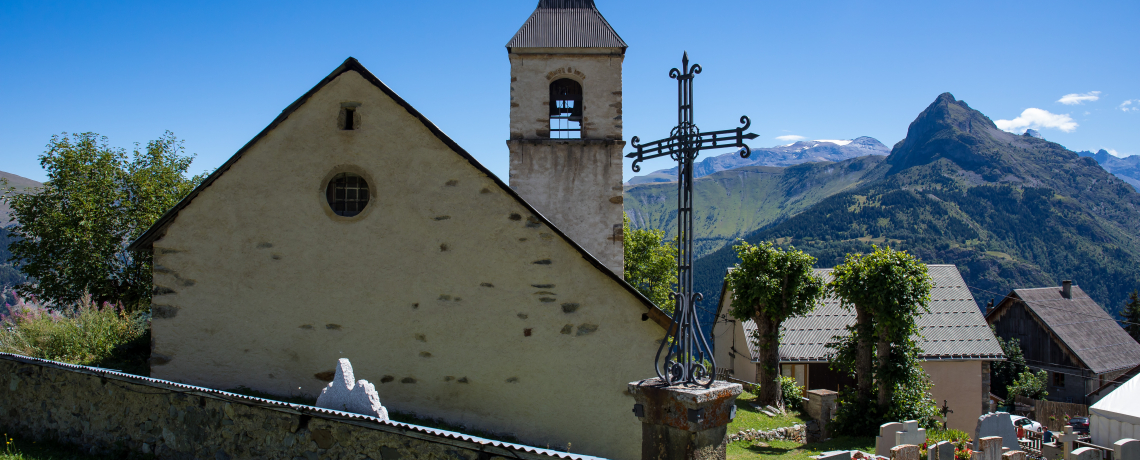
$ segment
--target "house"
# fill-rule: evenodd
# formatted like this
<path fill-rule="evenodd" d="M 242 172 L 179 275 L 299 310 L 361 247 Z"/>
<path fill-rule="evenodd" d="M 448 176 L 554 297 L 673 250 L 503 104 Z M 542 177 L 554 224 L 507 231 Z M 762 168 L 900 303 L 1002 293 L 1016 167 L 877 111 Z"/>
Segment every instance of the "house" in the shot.
<path fill-rule="evenodd" d="M 1028 366 L 1035 371 L 1047 370 L 1048 400 L 1088 404 L 1098 396 L 1090 394 L 1140 364 L 1140 345 L 1107 313 L 1078 286 L 1064 280 L 1062 286 L 1030 289 L 1015 289 L 986 314 L 986 321 L 993 325 L 998 336 L 1008 339 L 1018 339 Z"/>
<path fill-rule="evenodd" d="M 1004 354 L 986 323 L 960 273 L 954 265 L 926 265 L 933 280 L 929 312 L 921 314 L 917 320 L 920 329 L 921 365 L 933 382 L 932 396 L 941 408 L 944 403 L 952 412 L 948 418 L 948 428 L 972 431 L 979 416 L 988 411 L 989 399 L 990 361 L 1004 360 Z M 847 334 L 847 327 L 855 324 L 855 312 L 843 308 L 837 295 L 830 294 L 808 315 L 786 319 L 782 325 L 779 351 L 782 375 L 795 377 L 798 383 L 809 389 L 838 389 L 855 386 L 854 378 L 829 369 L 830 350 L 827 346 L 835 337 Z M 718 365 L 729 370 L 735 378 L 751 382 L 758 381 L 759 349 L 753 338 L 756 328 L 752 320 L 738 321 L 728 314 L 733 296 L 726 283 L 723 288 L 716 323 L 713 328 L 714 352 Z M 832 278 L 832 269 L 815 269 L 816 274 L 829 283 Z"/>
<path fill-rule="evenodd" d="M 294 102 L 132 245 L 132 249 L 154 253 L 152 377 L 222 389 L 245 387 L 277 395 L 317 394 L 329 381 L 338 358 L 351 358 L 357 377 L 374 382 L 383 404 L 392 410 L 515 437 L 522 442 L 615 459 L 641 458 L 641 430 L 626 384 L 654 375 L 653 360 L 669 318 L 621 278 L 621 213 L 621 131 L 620 118 L 621 66 L 626 47 L 589 0 L 544 0 L 508 46 L 511 69 L 510 133 L 511 183 L 509 187 L 352 57 Z M 575 202 L 564 208 L 558 196 Z"/>

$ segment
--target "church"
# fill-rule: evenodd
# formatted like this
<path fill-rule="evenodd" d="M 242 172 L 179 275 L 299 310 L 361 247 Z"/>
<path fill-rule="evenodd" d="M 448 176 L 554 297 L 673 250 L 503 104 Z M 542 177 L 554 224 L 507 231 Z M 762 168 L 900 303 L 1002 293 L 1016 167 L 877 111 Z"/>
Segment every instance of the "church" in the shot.
<path fill-rule="evenodd" d="M 130 246 L 154 254 L 151 377 L 222 389 L 245 387 L 277 395 L 316 395 L 326 385 L 339 358 L 350 358 L 359 377 L 375 383 L 383 404 L 391 410 L 512 436 L 525 443 L 616 459 L 640 458 L 641 430 L 626 383 L 653 376 L 653 359 L 670 318 L 622 279 L 622 64 L 627 46 L 590 0 L 543 0 L 507 45 L 511 74 L 510 125 L 503 130 L 510 157 L 509 185 L 486 168 L 352 57 L 294 102 Z"/>

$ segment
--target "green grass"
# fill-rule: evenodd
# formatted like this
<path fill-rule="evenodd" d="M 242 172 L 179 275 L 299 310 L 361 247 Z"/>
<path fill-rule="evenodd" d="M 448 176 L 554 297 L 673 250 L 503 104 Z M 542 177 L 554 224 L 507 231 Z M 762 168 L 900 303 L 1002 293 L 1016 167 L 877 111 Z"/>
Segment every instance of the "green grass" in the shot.
<path fill-rule="evenodd" d="M 818 455 L 823 452 L 839 450 L 858 450 L 871 453 L 874 449 L 874 437 L 841 437 L 826 441 L 806 444 L 802 445 L 791 441 L 766 441 L 767 447 L 757 441 L 741 441 L 730 444 L 727 449 L 727 459 L 732 460 L 740 460 L 760 458 L 767 458 L 785 460 L 807 460 L 811 456 Z"/>
<path fill-rule="evenodd" d="M 765 431 L 780 427 L 788 427 L 798 424 L 807 423 L 811 418 L 796 411 L 791 411 L 785 416 L 770 417 L 762 413 L 753 405 L 756 401 L 757 396 L 745 390 L 737 399 L 737 411 L 736 418 L 728 425 L 728 431 L 730 435 L 746 429 L 753 429 Z"/>

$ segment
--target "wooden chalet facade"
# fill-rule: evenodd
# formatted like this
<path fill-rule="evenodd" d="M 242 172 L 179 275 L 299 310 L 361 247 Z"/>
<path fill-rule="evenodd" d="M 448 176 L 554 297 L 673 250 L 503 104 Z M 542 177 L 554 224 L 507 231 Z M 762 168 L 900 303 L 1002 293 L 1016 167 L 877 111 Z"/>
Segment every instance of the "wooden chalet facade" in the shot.
<path fill-rule="evenodd" d="M 987 322 L 994 326 L 997 335 L 1006 339 L 1018 339 L 1028 366 L 1035 372 L 1042 369 L 1047 371 L 1048 399 L 1054 401 L 1090 404 L 1097 398 L 1095 391 L 1140 364 L 1140 345 L 1121 328 L 1112 316 L 1107 313 L 1078 286 L 1066 280 L 1062 286 L 1030 289 L 1015 289 L 985 315 Z"/>

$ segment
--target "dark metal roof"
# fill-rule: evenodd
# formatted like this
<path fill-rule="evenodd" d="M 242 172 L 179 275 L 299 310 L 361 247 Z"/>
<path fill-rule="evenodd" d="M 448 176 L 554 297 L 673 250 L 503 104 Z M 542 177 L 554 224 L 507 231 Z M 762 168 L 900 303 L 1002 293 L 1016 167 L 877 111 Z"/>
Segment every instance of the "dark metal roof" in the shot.
<path fill-rule="evenodd" d="M 986 316 L 990 322 L 999 318 L 1018 300 L 1027 307 L 1031 314 L 1040 320 L 1041 324 L 1088 369 L 1097 374 L 1132 368 L 1140 363 L 1140 345 L 1107 313 L 1078 286 L 1072 285 L 1070 298 L 1064 298 L 1060 287 L 1053 287 L 1026 289 L 1016 289 Z"/>
<path fill-rule="evenodd" d="M 455 432 L 381 419 L 376 417 L 237 394 L 224 391 L 135 375 L 102 368 L 78 365 L 0 352 L 0 359 L 81 373 L 124 382 L 247 405 L 280 412 L 312 416 L 392 433 L 485 452 L 511 458 L 542 460 L 550 457 L 571 460 L 605 460 L 598 457 L 571 453 L 487 439 Z"/>
<path fill-rule="evenodd" d="M 592 0 L 540 0 L 536 9 L 514 36 L 506 45 L 507 49 L 516 48 L 621 48 L 623 53 L 627 45 L 614 30 L 597 9 Z"/>
<path fill-rule="evenodd" d="M 916 338 L 922 351 L 919 356 L 922 360 L 1004 360 L 1003 353 L 955 265 L 926 265 L 934 285 L 931 292 L 930 313 L 921 313 L 917 320 L 921 336 Z M 834 341 L 833 337 L 846 335 L 846 327 L 855 323 L 855 312 L 844 309 L 838 297 L 830 293 L 815 309 L 806 315 L 787 319 L 783 322 L 779 353 L 781 362 L 826 362 L 831 351 L 826 345 Z M 753 320 L 746 320 L 743 325 L 746 336 L 751 336 L 756 329 Z M 759 360 L 759 351 L 753 341 L 747 341 L 753 362 Z M 815 269 L 816 274 L 831 282 L 832 269 Z M 728 304 L 727 300 L 721 302 L 724 309 Z"/>
<path fill-rule="evenodd" d="M 514 199 L 554 233 L 568 243 L 591 265 L 616 282 L 646 306 L 648 318 L 667 330 L 671 325 L 671 318 L 635 288 L 604 265 L 567 235 L 499 178 L 480 163 L 440 129 L 371 73 L 355 58 L 349 57 L 336 69 L 315 86 L 283 110 L 275 120 L 206 178 L 191 192 L 161 217 L 145 232 L 127 247 L 132 251 L 152 251 L 154 242 L 164 236 L 167 228 L 184 208 L 211 185 L 259 141 L 284 121 L 318 91 L 344 73 L 354 71 L 378 88 L 419 121 L 436 137 L 484 175 L 493 180 L 500 189 Z"/>

